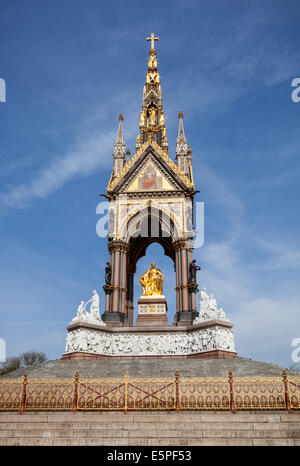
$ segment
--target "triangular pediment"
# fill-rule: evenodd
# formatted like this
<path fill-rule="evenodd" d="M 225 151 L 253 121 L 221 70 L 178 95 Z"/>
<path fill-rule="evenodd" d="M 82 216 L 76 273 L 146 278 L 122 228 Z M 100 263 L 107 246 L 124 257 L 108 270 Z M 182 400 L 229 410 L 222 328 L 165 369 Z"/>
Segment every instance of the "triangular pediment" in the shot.
<path fill-rule="evenodd" d="M 124 192 L 159 191 L 169 191 L 181 189 L 179 185 L 161 165 L 151 152 L 150 152 L 140 165 L 134 172 L 124 185 L 121 191 Z"/>
<path fill-rule="evenodd" d="M 111 187 L 116 192 L 120 192 L 124 193 L 129 192 L 173 191 L 184 191 L 192 186 L 190 181 L 179 169 L 176 163 L 171 161 L 167 155 L 162 153 L 154 142 L 146 146 L 142 153 L 137 153 L 125 167 L 116 180 L 112 180 L 108 188 L 109 191 Z"/>

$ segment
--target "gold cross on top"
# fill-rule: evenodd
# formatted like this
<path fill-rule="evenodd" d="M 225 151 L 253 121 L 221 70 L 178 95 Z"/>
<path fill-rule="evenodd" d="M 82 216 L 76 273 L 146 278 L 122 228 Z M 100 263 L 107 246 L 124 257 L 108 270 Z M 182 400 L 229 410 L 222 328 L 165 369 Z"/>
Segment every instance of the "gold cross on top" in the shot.
<path fill-rule="evenodd" d="M 157 40 L 158 42 L 159 38 L 160 37 L 155 37 L 155 34 L 153 33 L 151 33 L 151 36 L 145 39 L 148 41 L 151 41 L 151 49 L 155 49 L 154 42 L 155 41 Z"/>

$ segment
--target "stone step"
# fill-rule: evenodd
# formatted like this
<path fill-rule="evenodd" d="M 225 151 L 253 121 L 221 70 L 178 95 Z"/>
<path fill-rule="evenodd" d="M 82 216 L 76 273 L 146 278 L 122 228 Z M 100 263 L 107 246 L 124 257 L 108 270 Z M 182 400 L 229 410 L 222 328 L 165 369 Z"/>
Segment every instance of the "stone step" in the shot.
<path fill-rule="evenodd" d="M 49 423 L 42 424 L 38 423 L 29 423 L 27 424 L 2 424 L 0 427 L 0 437 L 5 437 L 6 433 L 17 431 L 21 435 L 28 431 L 61 431 L 65 430 L 94 432 L 104 430 L 110 435 L 114 432 L 128 431 L 127 432 L 145 431 L 149 432 L 153 427 L 163 435 L 170 431 L 170 424 L 104 424 L 79 424 Z M 207 431 L 207 436 L 212 435 L 208 432 L 233 431 L 256 431 L 252 433 L 258 436 L 257 431 L 265 432 L 265 436 L 269 436 L 269 432 L 274 432 L 274 435 L 280 436 L 282 431 L 286 432 L 288 436 L 293 435 L 293 432 L 300 432 L 300 423 L 284 424 L 257 424 L 246 423 L 230 425 L 223 423 L 219 424 L 213 423 L 194 424 L 177 426 L 172 426 L 172 431 L 179 433 L 189 430 L 189 432 L 203 431 Z"/>
<path fill-rule="evenodd" d="M 225 445 L 266 445 L 300 446 L 300 412 L 244 412 L 240 413 L 222 412 L 135 412 L 126 414 L 117 412 L 27 412 L 21 415 L 13 412 L 0 412 L 0 445 L 52 445 L 61 446 L 74 445 L 78 446 L 83 445 L 133 446 L 144 445 L 160 446 Z"/>
<path fill-rule="evenodd" d="M 133 412 L 126 412 L 128 413 L 114 411 L 106 412 L 101 411 L 91 412 L 36 412 L 28 412 L 21 414 L 14 412 L 0 412 L 0 426 L 2 422 L 17 423 L 40 422 L 50 423 L 55 422 L 99 423 L 105 422 L 121 424 L 120 423 L 140 422 L 147 423 L 157 422 L 167 423 L 171 422 L 188 423 L 218 423 L 222 422 L 227 423 L 241 423 L 245 422 L 264 423 L 277 423 L 282 422 L 291 423 L 300 422 L 300 411 L 284 412 L 240 412 L 232 413 L 228 411 L 227 412 L 179 411 L 181 412 L 169 411 L 165 412 L 163 411 L 151 412 L 147 411 Z"/>
<path fill-rule="evenodd" d="M 82 360 L 78 361 L 58 360 L 49 361 L 35 366 L 31 366 L 26 368 L 29 377 L 34 378 L 74 378 L 76 370 L 81 378 L 118 377 L 122 377 L 126 371 L 132 377 L 168 377 L 173 378 L 177 368 L 180 376 L 193 377 L 213 376 L 228 377 L 228 370 L 232 370 L 234 376 L 269 376 L 282 375 L 283 367 L 273 364 L 245 359 L 186 359 L 182 358 L 170 359 L 160 359 L 151 358 L 142 360 L 113 360 L 113 364 L 111 360 Z M 22 378 L 26 369 L 22 368 L 3 376 L 3 378 Z"/>
<path fill-rule="evenodd" d="M 52 437 L 57 438 L 112 438 L 112 430 L 107 430 L 102 427 L 102 429 L 51 429 L 36 429 L 16 430 L 12 429 L 6 430 L 4 429 L 0 430 L 0 439 L 5 438 L 25 438 L 29 437 L 36 438 Z M 235 427 L 231 429 L 200 429 L 198 430 L 190 429 L 186 432 L 190 438 L 229 438 L 233 437 L 244 438 L 287 438 L 300 439 L 300 430 L 295 429 L 287 431 L 283 429 L 266 430 L 239 429 Z M 138 429 L 132 430 L 128 429 L 114 430 L 113 438 L 155 438 L 159 439 L 164 438 L 180 438 L 182 435 L 182 429 L 176 429 L 162 430 L 154 426 L 150 429 Z"/>
<path fill-rule="evenodd" d="M 85 439 L 57 438 L 29 438 L 17 439 L 15 438 L 1 439 L 0 445 L 3 446 L 156 446 L 241 446 L 300 446 L 300 440 L 294 439 L 281 439 L 251 438 L 220 438 L 216 439 L 212 438 L 204 438 L 194 439 L 178 437 L 177 439 L 173 438 L 155 439 L 142 439 L 138 437 L 134 438 L 98 439 L 83 438 Z"/>
<path fill-rule="evenodd" d="M 96 423 L 83 423 L 49 422 L 42 423 L 38 422 L 18 423 L 0 423 L 0 431 L 4 429 L 32 429 L 30 428 L 43 429 L 46 425 L 48 429 L 66 429 L 70 428 L 77 429 L 101 429 L 105 424 L 105 429 L 109 430 L 120 429 L 128 429 L 132 430 L 141 429 L 146 429 L 153 424 L 162 430 L 166 430 L 170 429 L 170 423 L 164 423 L 155 421 L 151 423 L 144 423 L 140 422 L 128 423 L 121 422 L 117 423 L 106 422 Z M 255 428 L 260 429 L 278 429 L 283 426 L 286 429 L 292 429 L 300 424 L 299 422 L 289 423 L 258 423 L 258 424 L 247 422 L 238 423 L 238 422 L 228 424 L 225 422 L 203 422 L 201 423 L 192 421 L 187 423 L 173 426 L 175 430 L 177 428 L 180 430 L 189 426 L 192 429 L 218 429 L 227 428 L 232 425 L 240 429 L 251 429 Z"/>

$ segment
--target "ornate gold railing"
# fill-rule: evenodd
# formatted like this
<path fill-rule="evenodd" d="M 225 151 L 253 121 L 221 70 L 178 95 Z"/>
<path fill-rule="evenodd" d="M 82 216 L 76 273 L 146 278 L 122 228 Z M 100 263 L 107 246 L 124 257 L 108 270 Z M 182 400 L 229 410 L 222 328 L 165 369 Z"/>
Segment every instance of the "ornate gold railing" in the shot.
<path fill-rule="evenodd" d="M 80 379 L 77 371 L 74 379 L 29 379 L 25 372 L 23 379 L 0 379 L 0 411 L 17 411 L 21 412 L 36 410 L 44 411 L 117 410 L 126 412 L 130 410 L 241 410 L 293 410 L 300 409 L 300 377 L 288 376 L 284 370 L 282 377 L 233 377 L 231 370 L 228 377 L 201 377 L 181 378 L 176 370 L 175 378 L 134 378 L 126 375 L 122 378 L 108 379 Z"/>
<path fill-rule="evenodd" d="M 122 379 L 91 379 L 81 380 L 78 384 L 77 409 L 90 410 L 122 410 L 126 411 L 130 409 L 137 410 L 171 410 L 176 408 L 176 385 L 173 380 L 167 379 L 137 379 L 126 376 Z"/>

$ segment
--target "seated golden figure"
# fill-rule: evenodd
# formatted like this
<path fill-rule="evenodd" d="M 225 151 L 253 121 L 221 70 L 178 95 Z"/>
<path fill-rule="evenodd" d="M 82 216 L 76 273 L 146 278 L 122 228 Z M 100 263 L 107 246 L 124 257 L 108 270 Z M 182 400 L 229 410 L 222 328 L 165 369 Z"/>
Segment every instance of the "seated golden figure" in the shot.
<path fill-rule="evenodd" d="M 141 283 L 144 297 L 145 296 L 163 295 L 162 294 L 163 286 L 163 282 L 164 280 L 163 275 L 161 271 L 155 267 L 155 263 L 153 261 L 151 264 L 151 268 L 149 269 L 140 277 L 139 282 Z"/>

